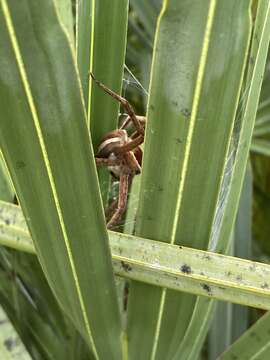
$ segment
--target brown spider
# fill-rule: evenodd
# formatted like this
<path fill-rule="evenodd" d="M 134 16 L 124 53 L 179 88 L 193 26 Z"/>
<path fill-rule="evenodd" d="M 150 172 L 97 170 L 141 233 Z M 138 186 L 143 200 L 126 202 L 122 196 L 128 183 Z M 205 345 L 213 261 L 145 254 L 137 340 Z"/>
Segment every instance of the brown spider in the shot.
<path fill-rule="evenodd" d="M 141 172 L 142 151 L 139 145 L 143 143 L 144 139 L 145 117 L 136 115 L 132 107 L 127 100 L 114 92 L 108 88 L 94 77 L 94 76 L 91 72 L 90 75 L 100 88 L 121 104 L 127 112 L 128 116 L 120 128 L 107 133 L 102 139 L 98 148 L 98 151 L 95 158 L 97 166 L 107 166 L 115 178 L 119 179 L 119 194 L 118 198 L 109 208 L 110 210 L 114 210 L 114 212 L 107 224 L 108 229 L 113 228 L 114 226 L 121 218 L 126 209 L 128 191 L 133 178 L 133 177 Z M 125 129 L 131 121 L 135 127 L 135 131 L 129 136 Z"/>

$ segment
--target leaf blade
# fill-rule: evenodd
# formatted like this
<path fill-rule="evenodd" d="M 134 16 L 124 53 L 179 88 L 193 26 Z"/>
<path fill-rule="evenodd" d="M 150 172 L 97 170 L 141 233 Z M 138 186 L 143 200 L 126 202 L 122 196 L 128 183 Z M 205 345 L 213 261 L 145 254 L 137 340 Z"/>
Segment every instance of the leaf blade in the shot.
<path fill-rule="evenodd" d="M 234 8 L 235 2 L 217 2 L 214 16 L 210 11 L 215 5 L 211 0 L 207 4 L 165 1 L 164 6 L 172 17 L 168 26 L 157 30 L 155 61 L 152 66 L 152 78 L 147 118 L 148 118 L 143 165 L 142 186 L 137 224 L 138 234 L 144 237 L 202 248 L 206 248 L 210 237 L 218 201 L 222 175 L 224 170 L 243 77 L 250 33 L 249 12 L 249 3 L 241 1 Z M 167 356 L 172 359 L 179 344 L 179 339 L 184 335 L 189 324 L 195 299 L 188 295 L 180 296 L 169 291 L 166 296 L 158 293 L 156 289 L 150 290 L 148 296 L 145 295 L 147 288 L 139 284 L 133 286 L 138 295 L 133 297 L 131 288 L 130 319 L 130 336 L 132 340 L 130 356 L 134 356 L 140 342 L 141 357 L 157 359 Z M 208 30 L 213 19 L 213 25 L 208 52 Z M 233 87 L 229 90 L 225 83 L 229 76 Z M 148 314 L 152 313 L 146 321 L 145 313 L 139 313 L 140 306 Z M 232 59 L 230 54 L 235 51 L 240 55 L 237 59 Z M 141 339 L 140 334 L 145 333 L 148 335 Z M 238 36 L 238 40 L 234 42 L 235 32 Z M 212 172 L 204 170 L 209 168 L 211 163 Z M 240 32 L 239 22 L 244 25 Z M 158 336 L 162 339 L 158 345 Z M 159 321 L 154 320 L 159 315 Z M 228 16 L 223 15 L 227 10 Z M 166 38 L 163 45 L 162 38 Z M 173 16 L 178 17 L 177 22 Z M 221 42 L 220 35 L 224 37 Z"/>
<path fill-rule="evenodd" d="M 270 309 L 269 295 L 270 291 L 270 265 L 230 256 L 179 246 L 119 233 L 109 231 L 110 243 L 115 275 L 147 283 L 160 287 L 165 287 L 179 291 L 189 292 L 206 297 L 197 308 L 203 308 L 206 312 L 209 301 L 214 298 L 225 301 L 240 303 L 247 306 L 253 306 L 265 309 Z M 0 236 L 0 243 L 6 246 L 12 247 L 19 235 L 24 232 L 26 237 L 22 241 L 26 241 L 33 254 L 35 251 L 23 215 L 19 207 L 0 201 L 1 214 L 0 219 L 0 225 L 2 229 Z M 26 246 L 17 245 L 17 250 L 25 251 Z M 15 237 L 12 244 L 9 240 L 11 236 Z M 198 323 L 192 326 L 198 327 Z"/>
<path fill-rule="evenodd" d="M 6 57 L 2 59 L 8 72 L 1 77 L 9 91 L 1 87 L 3 111 L 10 111 L 9 105 L 15 101 L 19 107 L 8 113 L 6 121 L 1 122 L 1 146 L 19 198 L 32 233 L 42 266 L 58 300 L 68 313 L 93 350 L 97 358 L 105 358 L 109 354 L 116 359 L 121 358 L 120 336 L 121 332 L 119 315 L 107 236 L 98 187 L 93 152 L 89 137 L 76 69 L 74 63 L 72 50 L 65 33 L 58 20 L 53 1 L 34 1 L 8 2 L 1 0 L 1 23 L 3 44 Z M 13 83 L 18 83 L 16 91 L 22 101 L 16 102 Z M 99 333 L 106 338 L 107 346 L 105 349 Z M 92 243 L 94 233 L 100 241 Z M 32 164 L 38 164 L 38 173 Z M 97 280 L 101 284 L 97 289 L 96 285 Z M 29 141 L 26 147 L 24 137 Z M 25 122 L 19 121 L 22 115 Z M 99 316 L 101 307 L 103 315 Z M 94 311 L 97 306 L 100 311 Z"/>

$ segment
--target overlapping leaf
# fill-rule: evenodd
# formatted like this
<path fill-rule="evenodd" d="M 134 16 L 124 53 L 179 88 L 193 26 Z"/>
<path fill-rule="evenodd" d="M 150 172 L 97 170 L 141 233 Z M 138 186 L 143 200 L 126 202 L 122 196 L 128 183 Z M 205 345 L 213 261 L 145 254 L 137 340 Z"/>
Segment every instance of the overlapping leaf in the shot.
<path fill-rule="evenodd" d="M 53 1 L 40 1 L 24 0 L 19 2 L 2 0 L 0 16 L 1 36 L 1 68 L 6 70 L 1 75 L 0 95 L 2 120 L 0 126 L 0 134 L 1 147 L 26 218 L 44 271 L 59 302 L 83 335 L 97 358 L 104 359 L 109 357 L 119 360 L 121 356 L 120 336 L 121 330 L 109 248 L 98 186 L 92 149 L 86 122 L 86 117 L 71 45 L 58 18 Z"/>

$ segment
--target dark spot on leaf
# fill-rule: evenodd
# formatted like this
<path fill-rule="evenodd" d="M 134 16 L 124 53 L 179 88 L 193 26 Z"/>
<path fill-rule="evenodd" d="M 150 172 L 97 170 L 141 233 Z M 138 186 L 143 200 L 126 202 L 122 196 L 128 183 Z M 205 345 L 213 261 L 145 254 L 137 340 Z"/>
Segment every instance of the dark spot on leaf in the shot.
<path fill-rule="evenodd" d="M 185 264 L 180 267 L 182 268 L 180 268 L 183 273 L 190 274 L 191 272 L 191 267 L 189 265 Z"/>
<path fill-rule="evenodd" d="M 223 291 L 226 291 L 226 288 L 219 286 L 218 288 Z"/>
<path fill-rule="evenodd" d="M 237 275 L 236 278 L 238 281 L 242 281 L 242 275 Z"/>
<path fill-rule="evenodd" d="M 184 247 L 180 246 L 179 245 L 179 249 L 182 249 Z"/>
<path fill-rule="evenodd" d="M 191 114 L 190 110 L 186 108 L 183 108 L 181 111 L 181 113 L 184 117 L 189 118 Z"/>
<path fill-rule="evenodd" d="M 207 295 L 211 295 L 211 287 L 209 285 L 205 284 L 201 284 L 202 288 L 209 294 Z"/>
<path fill-rule="evenodd" d="M 132 269 L 132 267 L 128 264 L 123 261 L 121 261 L 122 268 L 127 272 L 131 271 Z"/>
<path fill-rule="evenodd" d="M 253 264 L 249 266 L 249 270 L 251 271 L 255 271 L 256 270 L 256 266 L 257 265 Z"/>
<path fill-rule="evenodd" d="M 177 144 L 181 144 L 183 141 L 179 138 L 175 138 L 175 140 Z"/>
<path fill-rule="evenodd" d="M 176 101 L 172 101 L 172 104 L 177 107 L 178 106 L 178 102 Z"/>
<path fill-rule="evenodd" d="M 154 105 L 151 104 L 149 107 L 151 111 L 154 111 L 155 108 Z"/>
<path fill-rule="evenodd" d="M 4 343 L 4 344 L 8 351 L 11 351 L 15 344 L 12 338 L 9 338 L 5 340 Z"/>
<path fill-rule="evenodd" d="M 257 342 L 260 342 L 261 340 L 260 336 L 255 332 L 253 331 L 250 333 L 250 337 L 254 338 Z"/>
<path fill-rule="evenodd" d="M 202 257 L 205 259 L 209 261 L 211 260 L 211 257 L 208 255 L 206 254 Z"/>
<path fill-rule="evenodd" d="M 261 285 L 261 288 L 264 289 L 269 289 L 269 287 L 268 283 L 265 282 L 265 283 Z"/>
<path fill-rule="evenodd" d="M 8 225 L 10 224 L 10 220 L 9 219 L 5 219 L 5 224 Z"/>
<path fill-rule="evenodd" d="M 25 167 L 26 166 L 25 162 L 21 161 L 17 161 L 16 164 L 17 169 L 20 169 Z"/>

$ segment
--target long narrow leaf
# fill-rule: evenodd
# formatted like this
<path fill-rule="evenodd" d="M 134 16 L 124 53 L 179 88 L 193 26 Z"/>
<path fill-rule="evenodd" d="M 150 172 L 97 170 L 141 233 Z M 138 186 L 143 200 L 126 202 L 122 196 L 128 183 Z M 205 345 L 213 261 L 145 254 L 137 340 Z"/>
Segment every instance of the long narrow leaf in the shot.
<path fill-rule="evenodd" d="M 31 360 L 30 356 L 22 342 L 13 326 L 4 311 L 2 307 L 0 307 L 0 358 L 4 360 Z"/>
<path fill-rule="evenodd" d="M 55 4 L 58 12 L 59 18 L 63 25 L 65 27 L 73 47 L 74 45 L 74 23 L 72 9 L 72 0 L 56 0 Z"/>
<path fill-rule="evenodd" d="M 13 200 L 14 196 L 14 191 L 11 182 L 6 165 L 2 156 L 1 150 L 0 152 L 0 199 L 4 201 L 8 201 L 10 202 Z"/>
<path fill-rule="evenodd" d="M 91 29 L 93 26 L 92 21 L 94 20 L 92 11 L 92 7 L 95 2 L 91 0 L 76 0 L 76 55 L 78 67 L 79 72 L 83 91 L 84 99 L 86 106 L 88 106 L 89 86 L 90 55 L 91 49 Z"/>
<path fill-rule="evenodd" d="M 252 326 L 225 352 L 217 360 L 231 360 L 235 359 L 248 360 L 268 360 L 270 356 L 269 326 L 270 324 L 270 311 L 261 318 Z"/>
<path fill-rule="evenodd" d="M 201 248 L 206 248 L 213 230 L 216 211 L 219 206 L 219 195 L 229 147 L 244 72 L 250 34 L 249 1 L 235 1 L 219 2 L 213 1 L 191 3 L 187 1 L 164 1 L 163 12 L 158 24 L 152 69 L 143 173 L 139 213 L 137 217 L 137 233 L 141 236 Z M 205 307 L 206 303 L 193 309 L 196 298 L 134 284 L 131 290 L 129 317 L 130 356 L 135 358 L 139 346 L 141 359 L 160 359 L 184 356 L 184 347 L 179 353 L 179 339 L 183 338 L 192 319 L 196 319 L 195 314 L 211 313 Z M 199 326 L 205 323 L 203 318 L 196 324 L 191 324 L 189 336 L 197 334 Z"/>
<path fill-rule="evenodd" d="M 246 169 L 249 153 L 258 104 L 263 77 L 270 37 L 270 4 L 267 0 L 263 0 L 259 2 L 252 44 L 251 56 L 254 61 L 250 62 L 249 77 L 246 87 L 246 97 L 244 105 L 242 108 L 241 124 L 240 134 L 239 131 L 239 123 L 235 130 L 235 135 L 237 135 L 237 145 L 234 150 L 235 154 L 234 166 L 232 170 L 228 198 L 222 221 L 220 236 L 223 240 L 220 242 L 226 244 L 226 240 L 231 232 L 232 226 L 236 216 L 237 210 Z M 225 251 L 222 248 L 218 250 Z"/>
<path fill-rule="evenodd" d="M 162 287 L 183 291 L 218 299 L 266 309 L 270 309 L 270 266 L 246 260 L 199 250 L 164 243 L 109 231 L 110 239 L 110 244 L 113 260 L 114 270 L 117 275 Z M 17 206 L 0 201 L 1 210 L 0 221 L 0 243 L 7 246 L 34 253 L 35 251 L 21 211 Z M 25 232 L 25 239 L 20 238 L 20 234 Z M 208 299 L 203 300 L 205 306 L 209 303 Z"/>
<path fill-rule="evenodd" d="M 265 155 L 266 156 L 270 156 L 270 141 L 265 140 L 261 139 L 254 139 L 252 142 L 251 147 L 251 151 L 257 154 Z"/>
<path fill-rule="evenodd" d="M 208 249 L 220 252 L 226 252 L 229 245 L 229 239 L 231 235 L 235 219 L 249 152 L 249 146 L 251 139 L 260 92 L 269 41 L 269 1 L 261 1 L 257 9 L 256 20 L 254 27 L 251 50 L 249 57 L 247 76 L 245 85 L 243 91 L 243 97 L 240 102 L 231 140 L 229 156 L 226 163 L 224 178 L 219 198 L 220 205 L 219 210 L 215 218 L 215 223 L 220 226 L 215 226 L 216 231 L 212 234 Z M 193 337 L 193 342 L 197 344 L 202 343 L 210 323 L 210 316 L 207 322 L 202 322 L 202 318 L 205 319 L 204 312 L 207 312 L 204 305 L 198 297 L 196 308 L 202 307 L 202 311 L 198 312 L 198 316 L 193 318 L 185 334 L 184 340 L 178 350 L 177 355 L 181 354 L 186 347 L 188 359 L 193 359 L 197 355 L 195 351 L 188 353 L 188 347 L 190 343 L 190 338 Z M 194 322 L 202 323 L 200 330 L 197 335 L 194 335 Z"/>
<path fill-rule="evenodd" d="M 88 132 L 77 73 L 73 58 L 73 51 L 58 19 L 53 1 L 34 0 L 12 1 L 0 0 L 0 40 L 1 51 L 0 66 L 6 70 L 1 73 L 0 99 L 1 103 L 0 144 L 21 205 L 34 241 L 40 262 L 57 299 L 85 338 L 97 359 L 121 359 L 120 333 L 120 319 L 114 283 L 110 253 L 95 168 L 93 153 Z"/>
<path fill-rule="evenodd" d="M 83 0 L 77 2 L 77 59 L 84 95 L 88 115 L 87 122 L 90 129 L 95 152 L 103 136 L 110 131 L 118 127 L 119 103 L 106 94 L 93 82 L 89 76 L 89 72 L 94 73 L 95 77 L 115 92 L 121 94 L 122 82 L 126 47 L 126 43 L 128 16 L 128 0 Z M 109 175 L 106 170 L 100 169 L 99 174 L 100 187 L 104 203 L 106 204 L 109 186 Z"/>
<path fill-rule="evenodd" d="M 90 63 L 88 70 L 94 73 L 95 77 L 101 81 L 114 91 L 121 94 L 121 92 L 126 44 L 127 23 L 128 13 L 128 0 L 123 0 L 120 2 L 117 0 L 106 0 L 104 1 L 92 1 L 92 18 L 91 41 Z M 90 123 L 91 134 L 93 139 L 94 148 L 96 148 L 97 144 L 104 135 L 109 131 L 117 127 L 118 121 L 119 104 L 100 89 L 91 81 L 89 92 L 89 97 L 92 101 L 88 103 L 88 120 Z"/>
<path fill-rule="evenodd" d="M 214 318 L 212 322 L 208 338 L 208 345 L 209 359 L 216 360 L 217 356 L 227 349 L 230 344 L 241 335 L 248 328 L 249 320 L 249 311 L 248 307 L 222 302 L 218 302 L 216 305 L 216 310 Z M 251 255 L 251 244 L 252 234 L 251 230 L 252 216 L 252 178 L 251 167 L 249 163 L 246 174 L 241 196 L 237 218 L 233 235 L 233 240 L 230 249 L 230 254 L 234 256 L 248 259 Z"/>

